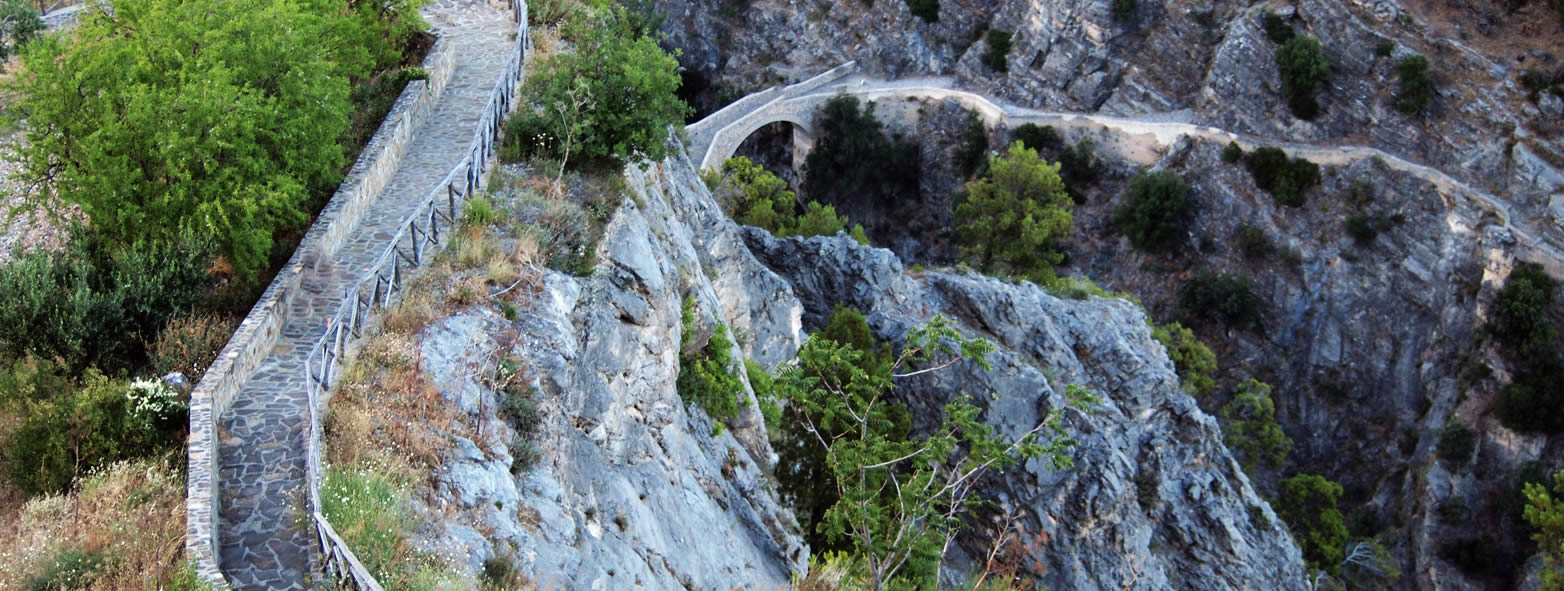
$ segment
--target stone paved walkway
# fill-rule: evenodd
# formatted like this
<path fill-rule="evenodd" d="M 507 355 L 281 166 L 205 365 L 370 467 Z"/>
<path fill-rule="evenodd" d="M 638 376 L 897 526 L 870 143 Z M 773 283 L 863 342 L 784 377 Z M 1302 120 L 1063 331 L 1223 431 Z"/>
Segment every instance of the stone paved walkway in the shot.
<path fill-rule="evenodd" d="M 415 138 L 392 180 L 341 248 L 306 272 L 301 291 L 292 304 L 279 343 L 250 378 L 228 412 L 221 417 L 220 454 L 220 567 L 238 591 L 306 588 L 319 550 L 307 516 L 305 450 L 309 422 L 302 365 L 310 347 L 320 336 L 345 291 L 381 253 L 403 219 L 464 158 L 486 103 L 514 45 L 515 24 L 504 8 L 478 0 L 436 0 L 425 7 L 423 12 L 441 43 L 455 43 L 455 72 L 427 122 L 414 132 Z"/>

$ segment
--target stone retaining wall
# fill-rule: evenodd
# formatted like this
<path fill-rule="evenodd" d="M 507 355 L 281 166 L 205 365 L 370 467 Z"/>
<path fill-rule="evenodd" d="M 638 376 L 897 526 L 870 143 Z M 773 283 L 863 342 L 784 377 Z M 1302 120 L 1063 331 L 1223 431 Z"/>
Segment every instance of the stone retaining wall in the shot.
<path fill-rule="evenodd" d="M 217 563 L 219 488 L 215 479 L 219 472 L 217 423 L 255 369 L 274 346 L 286 321 L 286 311 L 298 291 L 305 268 L 329 257 L 342 243 L 397 170 L 417 128 L 427 119 L 455 70 L 454 53 L 448 44 L 438 42 L 422 65 L 429 74 L 427 81 L 409 83 L 340 186 L 296 249 L 191 393 L 189 418 L 186 545 L 187 557 L 194 561 L 198 574 L 207 581 L 224 581 Z"/>

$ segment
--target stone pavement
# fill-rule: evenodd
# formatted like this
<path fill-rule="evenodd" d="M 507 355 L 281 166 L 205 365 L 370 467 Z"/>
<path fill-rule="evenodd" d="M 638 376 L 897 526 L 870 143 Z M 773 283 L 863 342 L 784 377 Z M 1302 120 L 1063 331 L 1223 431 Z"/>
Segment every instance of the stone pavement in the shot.
<path fill-rule="evenodd" d="M 454 43 L 456 68 L 427 121 L 414 132 L 412 144 L 377 202 L 368 208 L 360 223 L 335 253 L 320 255 L 304 275 L 299 295 L 292 301 L 279 342 L 246 383 L 229 410 L 220 419 L 219 525 L 220 565 L 227 579 L 240 591 L 298 589 L 312 585 L 310 576 L 318 570 L 319 546 L 307 515 L 306 444 L 309 421 L 303 366 L 311 345 L 320 337 L 345 292 L 380 255 L 401 223 L 465 156 L 490 95 L 514 47 L 516 26 L 505 8 L 479 0 L 434 0 L 422 10 L 441 43 Z"/>

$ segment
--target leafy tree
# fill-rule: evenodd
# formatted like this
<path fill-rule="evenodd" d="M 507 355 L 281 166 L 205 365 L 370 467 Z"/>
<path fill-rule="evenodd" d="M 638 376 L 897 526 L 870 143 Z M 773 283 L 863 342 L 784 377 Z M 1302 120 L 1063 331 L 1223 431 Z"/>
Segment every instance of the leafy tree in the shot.
<path fill-rule="evenodd" d="M 1203 272 L 1189 279 L 1181 289 L 1178 306 L 1180 315 L 1187 320 L 1204 319 L 1215 319 L 1232 326 L 1247 327 L 1258 319 L 1257 309 L 1258 301 L 1245 278 L 1224 273 L 1219 275 Z"/>
<path fill-rule="evenodd" d="M 1547 313 L 1553 305 L 1557 283 L 1536 263 L 1521 263 L 1516 266 L 1494 300 L 1492 330 L 1502 343 L 1518 353 L 1522 359 L 1535 362 L 1548 362 L 1558 358 L 1554 345 L 1556 330 Z"/>
<path fill-rule="evenodd" d="M 1244 153 L 1243 149 L 1235 141 L 1231 141 L 1228 145 L 1224 147 L 1221 157 L 1224 163 L 1235 164 L 1242 160 Z"/>
<path fill-rule="evenodd" d="M 1312 119 L 1318 114 L 1318 105 L 1314 96 L 1329 82 L 1330 64 L 1318 39 L 1307 35 L 1299 35 L 1287 40 L 1277 51 L 1275 57 L 1282 81 L 1282 93 L 1288 100 L 1289 107 L 1295 115 L 1302 119 Z"/>
<path fill-rule="evenodd" d="M 1244 158 L 1245 166 L 1255 181 L 1257 187 L 1270 193 L 1276 198 L 1277 202 L 1285 206 L 1298 207 L 1304 203 L 1306 192 L 1320 182 L 1319 166 L 1303 158 L 1294 158 L 1290 160 L 1282 149 L 1274 147 L 1261 147 L 1250 152 Z"/>
<path fill-rule="evenodd" d="M 739 223 L 763 228 L 780 237 L 797 236 L 831 236 L 848 229 L 848 219 L 837 214 L 834 207 L 810 200 L 800 213 L 795 193 L 787 190 L 785 182 L 749 159 L 741 156 L 725 160 L 720 174 L 706 174 L 706 180 L 732 217 Z M 852 227 L 851 234 L 863 244 L 868 244 L 861 225 Z"/>
<path fill-rule="evenodd" d="M 9 59 L 23 45 L 30 41 L 44 29 L 44 24 L 37 10 L 27 5 L 24 0 L 6 0 L 0 3 L 0 60 Z"/>
<path fill-rule="evenodd" d="M 110 379 L 90 370 L 70 393 L 48 399 L 26 401 L 22 408 L 22 422 L 4 439 L 4 460 L 12 483 L 27 493 L 56 493 L 67 489 L 72 483 L 92 470 L 116 461 L 150 455 L 179 440 L 168 436 L 186 423 L 185 409 L 174 394 L 156 382 L 140 384 L 142 388 L 151 390 L 151 396 L 137 396 L 130 383 Z"/>
<path fill-rule="evenodd" d="M 623 8 L 604 11 L 578 35 L 573 52 L 559 52 L 541 61 L 524 86 L 523 108 L 508 121 L 504 150 L 514 157 L 546 157 L 566 161 L 574 158 L 594 165 L 617 166 L 640 159 L 659 160 L 666 156 L 669 126 L 681 124 L 689 109 L 676 95 L 681 82 L 676 58 L 664 52 L 653 37 L 637 31 L 635 19 Z"/>
<path fill-rule="evenodd" d="M 1557 498 L 1550 495 L 1545 485 L 1527 482 L 1524 486 L 1524 492 L 1527 502 L 1524 512 L 1524 519 L 1536 530 L 1532 536 L 1544 558 L 1544 567 L 1540 576 L 1543 591 L 1564 591 L 1564 499 L 1564 471 L 1554 475 L 1554 492 L 1562 496 Z"/>
<path fill-rule="evenodd" d="M 327 0 L 306 7 L 286 0 L 148 0 L 115 4 L 113 15 L 85 10 L 73 36 L 45 36 L 30 43 L 22 54 L 27 72 L 15 82 L 20 96 L 15 110 L 29 122 L 18 175 L 33 188 L 29 206 L 50 208 L 57 199 L 79 206 L 98 233 L 120 246 L 147 240 L 167 240 L 187 231 L 215 240 L 240 274 L 248 276 L 265 264 L 275 233 L 307 221 L 306 203 L 313 194 L 324 194 L 338 179 L 345 155 L 337 140 L 348 127 L 348 79 L 367 74 L 367 64 L 340 34 L 344 27 Z"/>
<path fill-rule="evenodd" d="M 888 210 L 919 195 L 920 149 L 917 143 L 886 135 L 883 124 L 874 116 L 874 103 L 863 104 L 855 97 L 843 95 L 828 100 L 816 117 L 815 126 L 819 134 L 815 146 L 806 157 L 802 190 L 804 194 L 861 219 L 869 212 Z"/>
<path fill-rule="evenodd" d="M 1428 73 L 1430 64 L 1428 59 L 1421 55 L 1412 55 L 1397 61 L 1396 68 L 1401 85 L 1397 106 L 1398 110 L 1404 114 L 1411 115 L 1422 113 L 1432 101 L 1436 91 L 1436 84 Z"/>
<path fill-rule="evenodd" d="M 1041 153 L 1056 151 L 1063 147 L 1063 140 L 1057 129 L 1052 126 L 1039 126 L 1033 123 L 1026 123 L 1016 128 L 1013 134 L 1014 140 L 1022 142 L 1025 146 Z"/>
<path fill-rule="evenodd" d="M 1185 390 L 1196 396 L 1202 396 L 1210 391 L 1216 385 L 1212 375 L 1217 370 L 1216 358 L 1213 352 L 1189 330 L 1176 321 L 1153 329 L 1152 337 L 1165 347 Z"/>
<path fill-rule="evenodd" d="M 939 18 L 939 0 L 906 0 L 906 3 L 911 13 L 928 23 L 938 22 Z"/>
<path fill-rule="evenodd" d="M 210 282 L 206 269 L 211 259 L 209 247 L 194 241 L 136 243 L 115 254 L 101 239 L 78 238 L 62 251 L 26 253 L 0 268 L 0 359 L 14 360 L 29 356 L 63 361 L 75 375 L 93 366 L 116 373 L 137 368 L 146 358 L 145 348 L 172 317 L 188 312 L 198 301 Z"/>
<path fill-rule="evenodd" d="M 969 109 L 961 133 L 960 144 L 954 155 L 956 168 L 964 177 L 968 177 L 977 172 L 986 159 L 988 151 L 988 144 L 987 129 L 977 111 Z"/>
<path fill-rule="evenodd" d="M 1284 44 L 1296 37 L 1293 29 L 1286 21 L 1283 17 L 1268 11 L 1262 14 L 1262 23 L 1268 39 L 1277 44 Z"/>
<path fill-rule="evenodd" d="M 1438 456 L 1456 465 L 1464 464 L 1469 460 L 1475 448 L 1475 437 L 1473 431 L 1458 421 L 1450 420 L 1443 429 L 1437 448 Z"/>
<path fill-rule="evenodd" d="M 1058 175 L 1058 165 L 1050 165 L 1037 156 L 1037 152 L 1017 142 L 1012 144 L 1004 157 L 990 157 L 988 174 L 978 180 L 967 183 L 968 199 L 956 208 L 957 235 L 964 258 L 986 271 L 1020 275 L 1040 281 L 1052 276 L 1052 267 L 1064 260 L 1056 242 L 1068 235 L 1072 224 L 1071 202 Z"/>
<path fill-rule="evenodd" d="M 986 51 L 979 57 L 982 64 L 997 72 L 1008 72 L 1007 55 L 1012 45 L 1013 33 L 990 28 L 986 36 Z"/>
<path fill-rule="evenodd" d="M 1133 245 L 1142 250 L 1159 253 L 1169 253 L 1180 247 L 1184 241 L 1188 219 L 1193 205 L 1187 197 L 1188 187 L 1181 178 L 1165 170 L 1138 173 L 1131 181 L 1128 190 L 1127 201 L 1115 211 L 1114 219 L 1117 229 L 1128 237 Z"/>
<path fill-rule="evenodd" d="M 1281 481 L 1277 512 L 1291 527 L 1307 561 L 1312 568 L 1323 570 L 1335 575 L 1340 573 L 1340 566 L 1345 557 L 1344 548 L 1349 538 L 1343 517 L 1338 508 L 1338 502 L 1343 490 L 1341 485 L 1317 475 L 1299 474 Z"/>
<path fill-rule="evenodd" d="M 1280 469 L 1293 447 L 1293 442 L 1281 429 L 1275 420 L 1275 409 L 1269 385 L 1254 379 L 1249 379 L 1238 388 L 1220 412 L 1223 423 L 1224 439 L 1228 447 L 1238 455 L 1245 470 L 1251 470 L 1256 464 L 1262 464 L 1272 469 Z"/>
<path fill-rule="evenodd" d="M 1074 202 L 1079 205 L 1085 202 L 1085 190 L 1096 182 L 1101 177 L 1101 169 L 1094 152 L 1094 144 L 1090 138 L 1083 137 L 1073 146 L 1066 146 L 1060 149 L 1058 154 L 1059 174 Z"/>
<path fill-rule="evenodd" d="M 985 355 L 992 349 L 985 341 L 965 339 L 940 316 L 907 334 L 906 344 L 885 370 L 871 374 L 860 367 L 861 351 L 815 335 L 798 352 L 798 370 L 779 377 L 775 385 L 796 420 L 809 422 L 814 444 L 826 450 L 826 462 L 835 480 L 839 496 L 817 527 L 830 538 L 847 540 L 864 557 L 865 587 L 878 590 L 896 583 L 905 588 L 932 589 L 940 560 L 967 513 L 979 501 L 970 494 L 977 478 L 989 471 L 1006 469 L 1026 458 L 1047 457 L 1060 469 L 1072 465 L 1067 450 L 1075 443 L 1064 434 L 1057 409 L 1017 440 L 1010 441 L 979 420 L 979 410 L 962 398 L 947 404 L 940 425 L 925 437 L 897 437 L 886 400 L 895 380 L 947 367 L 964 359 L 986 369 Z M 1070 397 L 1085 402 L 1090 394 L 1071 387 Z"/>

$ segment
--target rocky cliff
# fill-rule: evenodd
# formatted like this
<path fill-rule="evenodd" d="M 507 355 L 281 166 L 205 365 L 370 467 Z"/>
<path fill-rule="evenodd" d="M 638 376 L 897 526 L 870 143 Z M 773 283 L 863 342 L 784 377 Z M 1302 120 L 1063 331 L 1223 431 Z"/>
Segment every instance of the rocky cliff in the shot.
<path fill-rule="evenodd" d="M 809 555 L 789 510 L 779 505 L 767 472 L 773 459 L 763 424 L 751 409 L 718 436 L 704 413 L 682 404 L 677 391 L 681 298 L 693 297 L 697 315 L 732 326 L 738 352 L 771 367 L 790 359 L 805 333 L 839 303 L 863 309 L 879 337 L 893 342 L 934 314 L 948 314 L 966 333 L 993 341 L 992 372 L 966 366 L 899 386 L 898 394 L 925 423 L 953 396 L 969 395 L 984 409 L 987 421 L 1009 435 L 1030 429 L 1047 409 L 1061 404 L 1064 386 L 1076 383 L 1101 395 L 1102 405 L 1068 414 L 1066 425 L 1078 441 L 1073 469 L 1056 471 L 1039 461 L 987 478 L 980 494 L 997 502 L 953 553 L 950 563 L 958 572 L 979 569 L 998 539 L 1004 555 L 1049 587 L 1079 589 L 1302 588 L 1306 575 L 1296 546 L 1223 446 L 1218 424 L 1178 387 L 1177 376 L 1137 305 L 1117 299 L 1061 300 L 1033 286 L 964 274 L 909 273 L 890 251 L 860 246 L 847 237 L 778 240 L 756 229 L 739 229 L 721 213 L 686 158 L 627 171 L 629 193 L 608 223 L 593 276 L 578 278 L 550 271 L 513 320 L 479 306 L 434 323 L 421 336 L 424 367 L 450 397 L 471 413 L 494 407 L 497 395 L 472 376 L 482 356 L 504 349 L 526 362 L 546 418 L 536 467 L 519 479 L 509 477 L 509 458 L 488 459 L 469 442 L 458 440 L 436 497 L 453 510 L 445 529 L 428 537 L 433 547 L 466 548 L 474 570 L 494 554 L 509 557 L 536 581 L 574 588 L 774 588 L 805 568 Z"/>

